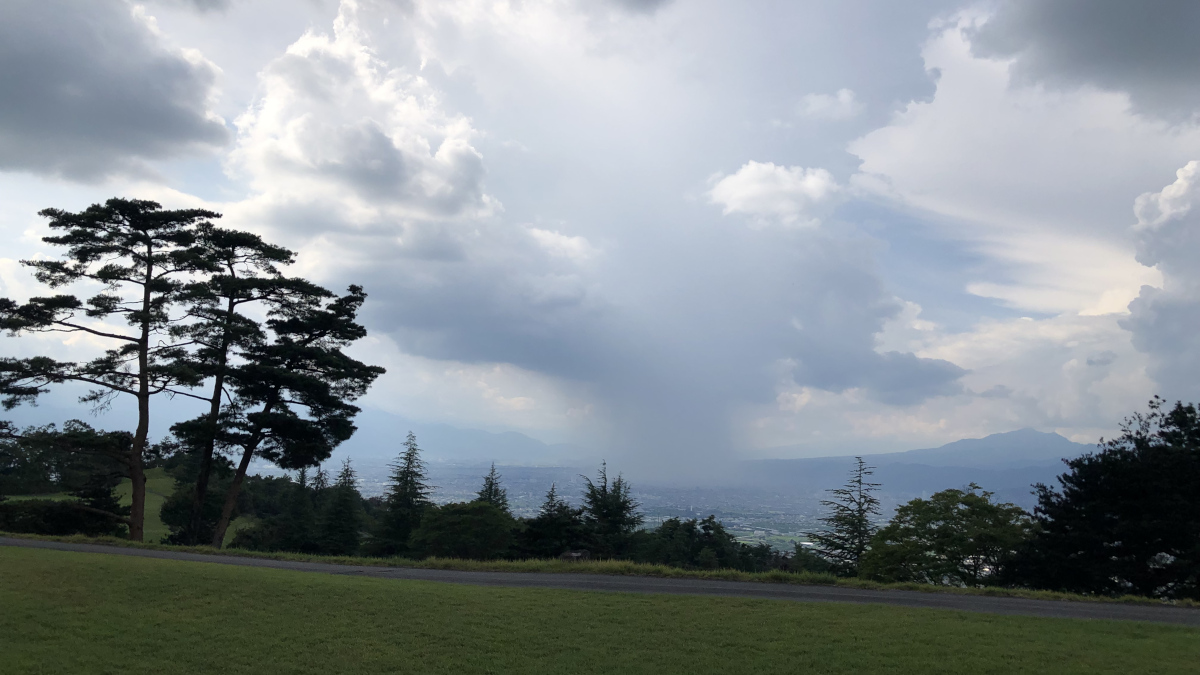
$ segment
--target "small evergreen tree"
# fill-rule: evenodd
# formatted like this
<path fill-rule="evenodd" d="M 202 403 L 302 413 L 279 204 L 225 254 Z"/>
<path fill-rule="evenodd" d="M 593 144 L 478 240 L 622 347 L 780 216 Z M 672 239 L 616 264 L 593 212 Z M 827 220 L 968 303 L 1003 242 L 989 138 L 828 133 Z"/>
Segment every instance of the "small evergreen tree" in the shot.
<path fill-rule="evenodd" d="M 323 552 L 330 555 L 354 555 L 358 550 L 360 542 L 361 518 L 360 496 L 357 490 L 357 480 L 348 458 L 343 464 L 336 481 L 330 489 L 320 520 L 320 545 Z"/>
<path fill-rule="evenodd" d="M 588 528 L 596 552 L 602 556 L 617 557 L 627 553 L 631 537 L 643 521 L 643 517 L 637 510 L 640 504 L 632 498 L 629 484 L 620 475 L 610 482 L 607 476 L 606 463 L 602 463 L 597 481 L 581 476 L 586 481 L 584 496 L 584 521 Z"/>
<path fill-rule="evenodd" d="M 523 555 L 536 558 L 557 557 L 566 551 L 586 546 L 586 533 L 582 515 L 582 509 L 572 507 L 557 494 L 556 487 L 553 483 L 537 516 L 527 522 L 521 538 Z"/>
<path fill-rule="evenodd" d="M 831 563 L 836 573 L 846 576 L 856 576 L 863 556 L 869 548 L 869 543 L 877 529 L 871 519 L 880 514 L 879 501 L 872 493 L 878 489 L 879 484 L 868 482 L 868 477 L 872 475 L 874 467 L 868 467 L 861 457 L 856 457 L 856 465 L 851 471 L 850 478 L 843 487 L 829 491 L 835 498 L 822 501 L 820 505 L 832 509 L 832 513 L 819 521 L 827 527 L 824 531 L 807 533 L 816 546 L 816 552 Z"/>
<path fill-rule="evenodd" d="M 379 525 L 370 546 L 370 552 L 375 555 L 400 555 L 408 552 L 409 538 L 419 525 L 424 512 L 432 505 L 430 498 L 433 487 L 427 484 L 426 470 L 415 435 L 410 430 L 404 444 L 404 448 L 397 462 L 391 465 L 390 482 L 379 519 Z"/>
<path fill-rule="evenodd" d="M 483 485 L 479 491 L 476 501 L 484 502 L 492 505 L 506 513 L 510 512 L 506 489 L 501 486 L 501 477 L 496 471 L 494 461 L 488 474 L 484 476 L 484 481 Z"/>

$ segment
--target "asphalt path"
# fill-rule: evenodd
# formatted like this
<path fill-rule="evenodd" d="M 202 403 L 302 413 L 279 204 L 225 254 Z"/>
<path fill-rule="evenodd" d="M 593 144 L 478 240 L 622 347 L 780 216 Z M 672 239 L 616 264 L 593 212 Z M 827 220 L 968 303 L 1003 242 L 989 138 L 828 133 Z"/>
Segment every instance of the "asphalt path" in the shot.
<path fill-rule="evenodd" d="M 1097 602 L 1056 601 L 895 590 L 867 590 L 839 587 L 708 580 L 564 573 L 526 573 L 458 571 L 392 567 L 342 565 L 154 550 L 0 537 L 0 545 L 220 564 L 389 579 L 414 580 L 496 587 L 547 588 L 585 591 L 737 597 L 806 602 L 828 602 L 893 605 L 906 607 L 955 610 L 982 613 L 1062 618 L 1142 621 L 1200 626 L 1200 610 L 1162 605 L 1143 605 Z"/>

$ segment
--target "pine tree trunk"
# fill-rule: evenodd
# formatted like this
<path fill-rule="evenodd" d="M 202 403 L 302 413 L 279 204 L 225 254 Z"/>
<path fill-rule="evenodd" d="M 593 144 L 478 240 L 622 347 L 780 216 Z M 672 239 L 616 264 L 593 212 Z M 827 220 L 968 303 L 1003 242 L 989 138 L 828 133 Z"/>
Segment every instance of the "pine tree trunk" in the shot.
<path fill-rule="evenodd" d="M 253 435 L 251 441 L 247 443 L 224 502 L 222 513 L 214 532 L 212 546 L 216 548 L 222 548 L 226 532 L 230 523 L 234 509 L 251 460 L 256 449 L 262 438 L 262 429 L 257 429 Z M 275 404 L 275 395 L 265 403 L 261 413 L 264 414 L 269 413 Z"/>
<path fill-rule="evenodd" d="M 143 298 L 141 328 L 138 344 L 138 422 L 131 449 L 130 466 L 131 490 L 131 510 L 129 518 L 129 539 L 139 542 L 144 541 L 145 500 L 146 481 L 143 462 L 148 439 L 150 410 L 149 373 L 149 344 L 153 247 L 147 243 L 147 259 L 143 289 Z"/>
<path fill-rule="evenodd" d="M 193 537 L 202 529 L 203 509 L 208 489 L 215 447 L 225 375 L 225 367 L 227 362 L 230 338 L 229 333 L 235 306 L 234 300 L 230 297 L 222 331 L 221 344 L 219 348 L 209 413 L 207 422 L 208 426 L 201 454 L 193 501 L 190 530 Z M 190 543 L 202 543 L 197 540 Z"/>
<path fill-rule="evenodd" d="M 223 545 L 225 535 L 231 520 L 233 511 L 236 506 L 238 496 L 254 452 L 254 446 L 250 446 L 244 452 L 226 496 L 220 519 L 214 531 L 212 546 L 220 549 Z"/>

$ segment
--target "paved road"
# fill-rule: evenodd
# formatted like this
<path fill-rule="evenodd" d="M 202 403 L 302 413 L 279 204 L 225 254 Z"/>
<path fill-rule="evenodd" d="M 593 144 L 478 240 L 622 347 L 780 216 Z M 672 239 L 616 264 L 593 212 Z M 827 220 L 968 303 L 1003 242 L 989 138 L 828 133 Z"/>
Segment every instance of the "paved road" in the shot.
<path fill-rule="evenodd" d="M 1133 605 L 1110 603 L 1053 601 L 889 590 L 877 591 L 825 586 L 818 586 L 582 574 L 479 572 L 341 565 L 277 560 L 54 542 L 0 537 L 0 545 L 142 557 L 392 579 L 402 579 L 501 587 L 546 588 L 608 592 L 648 593 L 740 597 L 810 602 L 841 602 L 959 610 L 972 612 L 1064 618 L 1129 620 L 1179 624 L 1200 627 L 1200 610 L 1167 606 Z"/>

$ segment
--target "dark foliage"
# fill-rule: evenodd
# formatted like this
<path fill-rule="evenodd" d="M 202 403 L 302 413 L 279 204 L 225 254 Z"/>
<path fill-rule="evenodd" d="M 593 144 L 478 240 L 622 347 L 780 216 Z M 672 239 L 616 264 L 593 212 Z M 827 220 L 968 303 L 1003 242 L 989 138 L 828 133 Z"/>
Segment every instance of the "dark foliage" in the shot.
<path fill-rule="evenodd" d="M 356 477 L 349 460 L 346 460 L 334 484 L 327 490 L 318 519 L 318 543 L 322 553 L 329 555 L 341 555 L 348 556 L 357 554 L 360 545 L 363 522 L 362 515 L 361 496 L 358 492 Z"/>
<path fill-rule="evenodd" d="M 1149 412 L 1126 419 L 1120 437 L 1101 443 L 1099 451 L 1065 462 L 1070 470 L 1059 476 L 1060 490 L 1038 484 L 1035 517 L 1040 531 L 1027 547 L 1007 581 L 1040 588 L 1111 595 L 1128 593 L 1155 597 L 1200 599 L 1200 417 L 1194 404 L 1176 403 L 1173 408 L 1164 408 L 1164 401 L 1157 397 L 1149 403 Z"/>
<path fill-rule="evenodd" d="M 992 495 L 973 484 L 966 490 L 951 489 L 936 493 L 928 499 L 915 499 L 899 507 L 893 519 L 873 537 L 870 549 L 862 558 L 860 576 L 889 582 L 916 582 L 972 587 L 995 584 L 1003 578 L 1016 553 L 1032 537 L 1033 525 L 1028 513 L 1013 504 L 991 502 Z"/>
<path fill-rule="evenodd" d="M 583 475 L 585 484 L 583 515 L 591 540 L 591 550 L 602 557 L 621 557 L 629 552 L 633 534 L 642 523 L 643 517 L 637 510 L 640 505 L 632 498 L 629 485 L 620 475 L 613 481 L 608 480 L 606 464 L 602 464 L 596 482 Z"/>
<path fill-rule="evenodd" d="M 764 571 L 780 566 L 783 559 L 766 544 L 753 546 L 738 542 L 712 515 L 702 520 L 670 518 L 657 528 L 648 532 L 640 532 L 635 538 L 633 559 L 641 562 L 654 563 L 686 568 L 714 569 L 719 568 L 737 569 L 747 571 Z"/>
<path fill-rule="evenodd" d="M 869 547 L 876 530 L 873 519 L 879 515 L 879 500 L 872 494 L 880 485 L 867 481 L 874 467 L 868 467 L 861 457 L 857 457 L 855 466 L 848 481 L 843 487 L 829 491 L 835 498 L 820 503 L 833 511 L 820 521 L 826 529 L 808 534 L 815 544 L 815 552 L 830 563 L 833 572 L 844 576 L 856 576 L 863 556 Z"/>
<path fill-rule="evenodd" d="M 492 464 L 489 473 L 484 476 L 484 482 L 479 492 L 476 500 L 490 504 L 503 511 L 509 514 L 509 504 L 506 489 L 502 487 L 501 477 L 496 471 L 494 462 Z"/>
<path fill-rule="evenodd" d="M 583 519 L 583 509 L 572 507 L 557 494 L 556 486 L 552 485 L 538 514 L 535 518 L 525 521 L 524 526 L 519 532 L 519 549 L 521 557 L 534 558 L 554 558 L 567 551 L 585 549 L 589 546 L 590 537 Z"/>
<path fill-rule="evenodd" d="M 509 556 L 514 541 L 513 530 L 515 523 L 507 513 L 488 503 L 479 501 L 456 503 L 427 509 L 417 529 L 413 532 L 410 542 L 411 549 L 423 556 L 449 557 L 485 560 Z"/>
<path fill-rule="evenodd" d="M 107 515 L 81 509 L 71 501 L 29 499 L 25 500 L 11 500 L 0 502 L 0 531 L 61 536 L 80 534 L 91 536 L 125 536 L 128 532 L 125 524 Z"/>
<path fill-rule="evenodd" d="M 387 492 L 375 516 L 377 524 L 371 540 L 367 544 L 367 549 L 372 555 L 387 556 L 409 554 L 409 539 L 419 525 L 424 514 L 432 505 L 430 498 L 433 487 L 427 484 L 426 470 L 415 435 L 410 430 L 404 443 L 404 449 L 397 461 L 390 466 L 391 470 Z"/>

